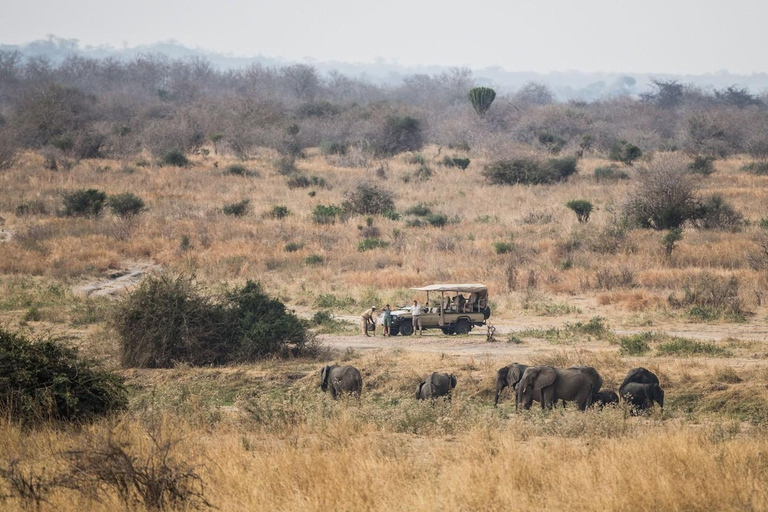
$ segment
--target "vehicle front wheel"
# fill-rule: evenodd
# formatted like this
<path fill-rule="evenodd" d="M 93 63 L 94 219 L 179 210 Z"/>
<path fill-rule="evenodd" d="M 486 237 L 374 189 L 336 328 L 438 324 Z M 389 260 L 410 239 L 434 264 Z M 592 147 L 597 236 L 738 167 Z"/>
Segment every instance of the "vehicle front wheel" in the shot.
<path fill-rule="evenodd" d="M 467 334 L 471 331 L 471 327 L 468 321 L 464 319 L 460 319 L 456 324 L 455 329 L 455 333 L 458 334 Z"/>
<path fill-rule="evenodd" d="M 409 336 L 413 334 L 413 328 L 412 323 L 408 322 L 405 322 L 400 325 L 399 329 L 399 333 L 403 336 Z"/>

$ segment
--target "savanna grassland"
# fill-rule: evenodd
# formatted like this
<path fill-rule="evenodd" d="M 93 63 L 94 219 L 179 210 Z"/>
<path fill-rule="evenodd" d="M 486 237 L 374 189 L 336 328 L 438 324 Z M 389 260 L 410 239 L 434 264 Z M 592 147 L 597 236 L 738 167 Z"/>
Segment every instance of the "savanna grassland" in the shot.
<path fill-rule="evenodd" d="M 82 511 L 133 509 L 306 510 L 768 510 L 768 306 L 768 118 L 765 99 L 737 87 L 711 91 L 671 81 L 655 81 L 640 97 L 623 94 L 592 102 L 559 102 L 543 84 L 530 84 L 513 93 L 477 94 L 495 101 L 472 105 L 466 96 L 476 83 L 469 69 L 408 77 L 399 86 L 379 86 L 335 73 L 321 75 L 308 65 L 221 71 L 203 60 L 177 61 L 153 55 L 122 61 L 70 58 L 58 63 L 0 50 L 0 350 L 17 358 L 13 368 L 0 356 L 0 389 L 5 389 L 0 426 L 0 496 L 3 509 Z M 516 412 L 507 390 L 498 408 L 493 407 L 496 369 L 513 362 L 558 366 L 593 365 L 609 389 L 617 389 L 628 369 L 642 365 L 657 374 L 666 393 L 665 408 L 635 417 L 624 406 L 580 413 L 574 407 Z M 363 338 L 357 331 L 360 312 L 369 306 L 401 305 L 415 298 L 411 287 L 440 282 L 481 282 L 489 287 L 493 338 L 482 327 L 465 336 Z M 365 381 L 362 398 L 334 401 L 320 390 L 320 369 L 334 362 L 355 365 Z M 431 371 L 453 372 L 459 380 L 451 401 L 421 402 L 414 399 L 418 383 Z M 202 351 L 200 367 L 170 352 L 145 359 L 133 339 L 154 347 L 149 331 L 184 342 Z M 291 347 L 247 352 L 274 326 L 252 311 L 265 311 L 293 336 Z M 88 389 L 92 375 L 100 397 L 125 392 L 115 403 L 100 403 L 87 393 L 69 394 L 71 382 Z M 91 360 L 87 365 L 53 344 L 25 342 L 52 336 Z M 145 283 L 159 283 L 182 292 L 164 295 Z M 9 378 L 41 385 L 8 389 Z M 42 371 L 57 363 L 57 379 Z"/>
<path fill-rule="evenodd" d="M 739 170 L 746 161 L 736 158 L 716 162 L 716 172 L 701 180 L 700 194 L 720 193 L 750 221 L 735 230 L 703 230 L 688 226 L 669 257 L 656 230 L 620 228 L 618 218 L 635 180 L 596 181 L 592 170 L 607 163 L 596 156 L 579 160 L 579 172 L 566 183 L 540 186 L 490 186 L 480 174 L 483 158 L 474 158 L 466 171 L 439 164 L 447 149 L 429 146 L 416 156 L 409 153 L 350 169 L 312 150 L 295 164 L 301 172 L 324 179 L 325 186 L 289 188 L 271 152 L 245 162 L 209 155 L 183 168 L 114 160 L 82 160 L 67 171 L 44 170 L 43 156 L 29 152 L 2 175 L 0 207 L 10 239 L 0 244 L 3 323 L 14 328 L 56 334 L 125 377 L 131 394 L 127 412 L 79 427 L 21 427 L 9 418 L 3 422 L 0 458 L 38 481 L 42 510 L 112 510 L 124 503 L 113 488 L 94 486 L 90 494 L 47 483 L 71 463 L 71 453 L 109 453 L 117 444 L 140 465 L 163 464 L 196 475 L 186 481 L 190 499 L 179 507 L 213 505 L 222 510 L 475 510 L 572 508 L 582 510 L 759 510 L 768 508 L 765 479 L 768 474 L 766 309 L 761 303 L 766 272 L 749 263 L 759 256 L 766 179 Z M 212 291 L 250 278 L 304 313 L 328 308 L 341 316 L 384 301 L 400 304 L 413 297 L 407 287 L 440 281 L 483 282 L 490 287 L 497 342 L 474 335 L 457 341 L 472 344 L 472 353 L 452 352 L 454 341 L 432 335 L 422 340 L 394 338 L 380 349 L 343 350 L 355 329 L 337 325 L 318 337 L 331 345 L 310 357 L 216 368 L 123 369 L 114 333 L 106 324 L 115 298 L 78 293 L 84 283 L 110 281 L 109 274 L 139 265 L 191 274 Z M 496 368 L 515 360 L 531 364 L 591 364 L 601 372 L 608 388 L 616 389 L 628 367 L 645 366 L 657 372 L 668 396 L 664 412 L 634 418 L 624 409 L 516 413 L 506 391 L 498 410 L 492 404 Z M 63 192 L 89 188 L 135 194 L 146 201 L 146 210 L 133 218 L 57 216 Z M 340 205 L 361 182 L 391 191 L 400 219 L 352 214 L 331 224 L 317 224 L 311 215 L 316 205 Z M 319 390 L 319 368 L 332 361 L 355 365 L 364 372 L 363 399 L 334 402 Z M 452 402 L 420 403 L 412 398 L 419 379 L 433 370 L 454 372 L 460 380 Z M 695 303 L 683 304 L 686 285 L 693 291 L 705 274 L 726 298 L 697 312 Z M 406 211 L 421 203 L 449 218 L 444 226 L 417 225 Z M 589 199 L 596 207 L 586 224 L 563 204 L 575 198 Z M 385 246 L 362 251 L 358 247 L 374 227 Z M 241 216 L 223 214 L 223 206 L 248 199 L 248 210 Z M 428 181 L 407 179 L 423 165 L 433 169 Z M 34 503 L 13 496 L 5 502 L 11 509 Z M 269 217 L 276 204 L 291 211 L 283 218 Z M 16 210 L 21 203 L 38 204 L 38 212 Z M 233 163 L 246 166 L 247 174 L 227 172 Z M 690 339 L 663 333 L 689 332 Z M 118 471 L 114 459 L 103 471 Z M 413 350 L 427 342 L 431 350 Z"/>

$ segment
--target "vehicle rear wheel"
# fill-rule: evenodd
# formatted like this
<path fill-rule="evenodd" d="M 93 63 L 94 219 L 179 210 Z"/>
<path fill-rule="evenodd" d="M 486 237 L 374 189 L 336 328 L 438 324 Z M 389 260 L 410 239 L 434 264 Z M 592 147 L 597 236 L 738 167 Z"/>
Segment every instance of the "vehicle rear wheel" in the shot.
<path fill-rule="evenodd" d="M 454 330 L 449 327 L 443 327 L 441 329 L 444 335 L 449 335 L 454 334 Z"/>
<path fill-rule="evenodd" d="M 456 324 L 455 329 L 455 333 L 458 334 L 467 334 L 471 331 L 471 327 L 468 321 L 464 319 L 460 319 Z"/>
<path fill-rule="evenodd" d="M 405 322 L 400 325 L 399 329 L 399 333 L 403 336 L 409 336 L 413 334 L 413 327 L 411 323 L 409 322 Z"/>

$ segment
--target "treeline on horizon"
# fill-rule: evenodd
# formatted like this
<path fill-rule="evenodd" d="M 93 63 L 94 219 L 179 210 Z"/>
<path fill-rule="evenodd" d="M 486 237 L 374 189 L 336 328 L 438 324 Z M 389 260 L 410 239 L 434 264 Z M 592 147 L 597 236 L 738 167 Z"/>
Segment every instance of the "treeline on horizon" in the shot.
<path fill-rule="evenodd" d="M 499 94 L 485 116 L 477 115 L 466 95 L 476 84 L 470 69 L 454 68 L 437 75 L 411 75 L 395 86 L 378 85 L 334 72 L 322 74 L 306 63 L 275 67 L 256 64 L 237 70 L 220 70 L 202 58 L 175 60 L 157 55 L 139 56 L 131 60 L 95 59 L 73 56 L 56 65 L 44 57 L 25 57 L 18 51 L 0 51 L 0 167 L 9 167 L 20 150 L 33 149 L 71 158 L 130 158 L 145 152 L 158 159 L 172 153 L 192 154 L 212 151 L 247 159 L 266 147 L 292 158 L 300 158 L 306 148 L 319 147 L 325 154 L 341 156 L 352 153 L 386 156 L 432 144 L 468 150 L 487 159 L 513 158 L 525 154 L 607 154 L 630 143 L 644 151 L 677 151 L 717 158 L 745 152 L 755 158 L 768 158 L 768 95 L 757 95 L 736 85 L 711 91 L 672 80 L 655 80 L 651 91 L 636 98 L 628 95 L 590 102 L 558 102 L 548 86 L 532 82 L 511 94 Z"/>

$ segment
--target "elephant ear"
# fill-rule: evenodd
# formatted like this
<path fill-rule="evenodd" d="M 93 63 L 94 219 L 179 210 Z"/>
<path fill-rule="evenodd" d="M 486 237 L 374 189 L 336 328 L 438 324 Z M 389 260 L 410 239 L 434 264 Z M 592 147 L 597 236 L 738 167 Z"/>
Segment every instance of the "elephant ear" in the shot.
<path fill-rule="evenodd" d="M 547 366 L 542 366 L 539 370 L 534 382 L 534 389 L 539 390 L 545 387 L 552 385 L 555 381 L 557 375 L 553 367 Z"/>
<path fill-rule="evenodd" d="M 512 368 L 509 374 L 509 383 L 512 387 L 521 380 L 523 372 L 519 365 L 515 364 Z"/>
<path fill-rule="evenodd" d="M 452 374 L 449 375 L 451 386 L 451 388 L 455 388 L 457 384 L 457 378 Z"/>
<path fill-rule="evenodd" d="M 321 380 L 324 384 L 325 383 L 327 379 L 329 374 L 330 366 L 328 365 L 321 370 Z"/>
<path fill-rule="evenodd" d="M 422 388 L 425 384 L 425 382 L 421 382 L 418 386 L 417 388 L 416 395 L 416 399 L 420 399 L 421 397 L 421 392 Z"/>

